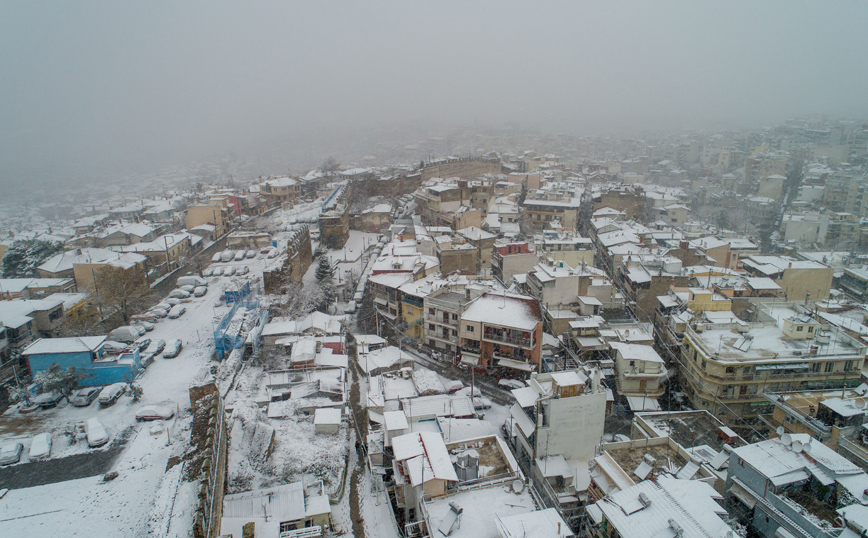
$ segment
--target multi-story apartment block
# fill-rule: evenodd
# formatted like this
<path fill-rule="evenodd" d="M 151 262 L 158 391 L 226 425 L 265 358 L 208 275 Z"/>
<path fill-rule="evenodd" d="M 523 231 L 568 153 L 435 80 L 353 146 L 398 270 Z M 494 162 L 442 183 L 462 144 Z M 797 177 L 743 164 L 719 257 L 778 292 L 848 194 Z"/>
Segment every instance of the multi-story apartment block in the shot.
<path fill-rule="evenodd" d="M 772 405 L 763 395 L 764 390 L 779 391 L 823 389 L 837 389 L 858 384 L 868 345 L 851 337 L 837 327 L 822 325 L 806 308 L 794 303 L 755 303 L 755 321 L 747 322 L 731 317 L 727 320 L 721 315 L 716 322 L 695 321 L 684 330 L 679 363 L 683 390 L 696 409 L 708 409 L 726 421 L 755 418 L 758 414 L 770 411 Z"/>
<path fill-rule="evenodd" d="M 466 309 L 460 318 L 459 334 L 461 350 L 462 363 L 472 366 L 484 367 L 490 369 L 503 368 L 529 372 L 535 370 L 540 362 L 542 338 L 542 318 L 538 301 L 530 297 L 505 293 L 498 294 L 485 293 Z"/>

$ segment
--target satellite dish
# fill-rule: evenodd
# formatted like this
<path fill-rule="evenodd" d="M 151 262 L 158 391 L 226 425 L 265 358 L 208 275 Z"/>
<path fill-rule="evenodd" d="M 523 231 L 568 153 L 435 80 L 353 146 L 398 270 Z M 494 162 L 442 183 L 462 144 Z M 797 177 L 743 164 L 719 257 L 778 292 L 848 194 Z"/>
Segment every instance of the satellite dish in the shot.
<path fill-rule="evenodd" d="M 791 436 L 789 433 L 785 433 L 781 435 L 781 442 L 786 446 L 787 446 L 791 445 L 792 441 Z"/>
<path fill-rule="evenodd" d="M 779 437 L 783 435 L 785 432 L 783 426 L 778 426 L 776 429 L 776 431 Z"/>
<path fill-rule="evenodd" d="M 517 479 L 512 482 L 512 487 L 515 493 L 520 493 L 524 490 L 524 485 L 522 481 L 518 479 Z"/>
<path fill-rule="evenodd" d="M 812 448 L 811 447 L 811 443 L 809 442 L 803 445 L 802 449 L 806 454 L 810 454 Z"/>
<path fill-rule="evenodd" d="M 853 403 L 857 409 L 864 409 L 866 406 L 866 401 L 865 399 L 860 397 L 861 398 L 856 398 Z"/>
<path fill-rule="evenodd" d="M 792 442 L 792 449 L 794 453 L 798 453 L 802 452 L 804 446 L 802 442 L 796 440 Z"/>

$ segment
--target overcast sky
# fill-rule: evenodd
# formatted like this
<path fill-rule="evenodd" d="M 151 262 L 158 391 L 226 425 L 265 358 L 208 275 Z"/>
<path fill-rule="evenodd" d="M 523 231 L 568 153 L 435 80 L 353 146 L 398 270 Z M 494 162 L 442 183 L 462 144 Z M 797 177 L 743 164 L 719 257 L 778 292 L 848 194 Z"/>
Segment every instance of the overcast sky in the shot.
<path fill-rule="evenodd" d="M 421 120 L 498 124 L 510 121 L 576 133 L 623 132 L 632 129 L 757 125 L 814 113 L 866 117 L 868 92 L 868 3 L 864 2 L 520 2 L 169 2 L 5 1 L 0 19 L 0 179 L 62 177 L 65 170 L 97 170 L 107 165 L 154 166 L 232 150 L 243 151 L 312 129 L 326 130 L 345 125 L 355 128 Z"/>

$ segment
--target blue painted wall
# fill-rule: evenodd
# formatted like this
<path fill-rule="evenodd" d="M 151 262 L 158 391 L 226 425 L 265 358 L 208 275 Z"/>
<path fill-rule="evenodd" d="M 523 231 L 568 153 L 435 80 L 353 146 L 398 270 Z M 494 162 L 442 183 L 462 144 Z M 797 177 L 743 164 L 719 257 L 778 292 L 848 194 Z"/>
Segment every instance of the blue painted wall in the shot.
<path fill-rule="evenodd" d="M 118 382 L 131 382 L 142 370 L 139 352 L 120 354 L 118 361 L 106 362 L 92 362 L 90 352 L 80 352 L 44 354 L 34 354 L 27 357 L 32 376 L 47 369 L 53 364 L 57 364 L 63 368 L 73 367 L 82 370 L 88 377 L 80 382 L 80 386 L 90 386 L 105 385 Z"/>

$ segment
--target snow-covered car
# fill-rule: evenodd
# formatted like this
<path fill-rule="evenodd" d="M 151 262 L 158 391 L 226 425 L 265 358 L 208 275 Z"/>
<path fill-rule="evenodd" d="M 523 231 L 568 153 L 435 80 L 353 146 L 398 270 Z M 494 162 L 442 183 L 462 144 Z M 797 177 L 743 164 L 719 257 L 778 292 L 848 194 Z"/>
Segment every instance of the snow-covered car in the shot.
<path fill-rule="evenodd" d="M 51 391 L 40 394 L 32 399 L 31 403 L 38 406 L 43 409 L 48 409 L 56 407 L 62 402 L 65 397 L 60 391 Z"/>
<path fill-rule="evenodd" d="M 194 289 L 192 293 L 194 297 L 200 297 L 204 296 L 207 292 L 207 287 L 203 286 L 199 286 L 195 288 Z"/>
<path fill-rule="evenodd" d="M 17 463 L 20 459 L 23 449 L 23 444 L 19 442 L 15 442 L 4 445 L 0 450 L 0 465 L 7 465 Z"/>
<path fill-rule="evenodd" d="M 186 307 L 182 305 L 176 305 L 168 313 L 167 317 L 171 319 L 176 319 L 183 315 L 186 311 Z"/>
<path fill-rule="evenodd" d="M 174 339 L 167 342 L 163 355 L 163 359 L 170 358 L 174 358 L 178 356 L 182 349 L 182 342 L 178 339 Z"/>
<path fill-rule="evenodd" d="M 140 320 L 133 324 L 135 327 L 143 329 L 143 333 L 145 332 L 149 332 L 154 330 L 155 326 L 154 324 L 148 321 L 144 320 Z"/>
<path fill-rule="evenodd" d="M 136 414 L 136 420 L 139 421 L 166 420 L 174 416 L 174 409 L 168 406 L 160 405 L 148 405 L 141 408 Z"/>
<path fill-rule="evenodd" d="M 515 389 L 524 388 L 526 385 L 522 382 L 517 380 L 511 379 L 501 379 L 497 382 L 499 386 L 506 389 Z"/>
<path fill-rule="evenodd" d="M 235 254 L 235 252 L 231 250 L 227 250 L 221 253 L 221 261 L 226 262 L 230 261 L 234 258 Z"/>
<path fill-rule="evenodd" d="M 165 318 L 168 313 L 168 311 L 169 310 L 156 307 L 155 307 L 148 311 L 149 312 L 156 318 L 160 319 Z"/>
<path fill-rule="evenodd" d="M 150 345 L 151 339 L 147 337 L 141 337 L 135 341 L 131 346 L 138 349 L 140 353 Z"/>
<path fill-rule="evenodd" d="M 249 273 L 249 267 L 245 265 L 237 268 L 236 273 L 238 275 L 244 275 L 248 273 Z"/>
<path fill-rule="evenodd" d="M 118 354 L 123 352 L 129 348 L 129 344 L 121 342 L 111 341 L 107 341 L 102 345 L 105 351 L 111 354 Z"/>
<path fill-rule="evenodd" d="M 247 250 L 246 253 L 246 257 L 249 259 L 255 258 L 257 254 L 256 250 Z"/>
<path fill-rule="evenodd" d="M 267 258 L 275 258 L 281 253 L 277 250 L 279 249 L 273 249 L 267 254 Z"/>
<path fill-rule="evenodd" d="M 207 267 L 209 268 L 204 269 L 202 274 L 204 275 L 202 276 L 208 277 L 212 276 L 213 272 L 213 268 L 211 267 Z"/>
<path fill-rule="evenodd" d="M 224 269 L 223 276 L 233 276 L 236 272 L 236 268 L 233 266 L 229 266 Z"/>
<path fill-rule="evenodd" d="M 472 400 L 475 410 L 482 410 L 491 408 L 492 404 L 491 400 L 483 396 L 474 396 Z"/>
<path fill-rule="evenodd" d="M 260 254 L 265 255 L 266 255 L 271 252 L 272 248 L 273 247 L 265 247 L 260 250 Z"/>
<path fill-rule="evenodd" d="M 52 443 L 51 434 L 46 432 L 35 435 L 31 442 L 29 453 L 29 461 L 39 461 L 48 459 L 50 455 Z"/>
<path fill-rule="evenodd" d="M 219 252 L 213 255 L 211 260 L 213 264 L 214 263 L 220 262 L 222 258 L 222 254 L 223 253 Z"/>
<path fill-rule="evenodd" d="M 191 294 L 195 287 L 194 285 L 182 285 L 177 288 Z"/>
<path fill-rule="evenodd" d="M 149 353 L 152 357 L 157 355 L 162 352 L 166 345 L 165 340 L 160 339 L 152 340 L 142 354 L 143 357 Z"/>
<path fill-rule="evenodd" d="M 126 383 L 120 382 L 106 386 L 102 389 L 98 398 L 100 406 L 105 407 L 112 406 L 124 392 L 126 387 Z"/>
<path fill-rule="evenodd" d="M 108 434 L 98 417 L 94 417 L 87 420 L 86 425 L 87 442 L 91 448 L 98 447 L 106 444 L 109 440 Z"/>
<path fill-rule="evenodd" d="M 222 267 L 216 267 L 212 272 L 212 276 L 222 276 L 224 272 L 224 268 Z"/>
<path fill-rule="evenodd" d="M 240 250 L 235 253 L 234 258 L 235 261 L 241 261 L 245 259 L 246 255 L 246 251 L 242 250 Z"/>
<path fill-rule="evenodd" d="M 464 384 L 459 380 L 453 380 L 446 383 L 446 388 L 449 394 L 452 394 L 464 388 Z"/>
<path fill-rule="evenodd" d="M 188 291 L 181 289 L 174 289 L 169 293 L 169 297 L 179 299 L 186 299 L 190 297 L 190 293 Z"/>
<path fill-rule="evenodd" d="M 87 387 L 78 390 L 72 395 L 71 402 L 73 406 L 80 407 L 85 407 L 90 405 L 99 395 L 102 387 Z"/>
<path fill-rule="evenodd" d="M 178 304 L 179 301 L 175 300 L 172 300 L 175 302 L 171 303 L 167 300 L 165 300 L 152 307 L 155 308 L 161 309 L 167 311 L 171 309 L 171 307 L 175 305 L 173 304 Z"/>
<path fill-rule="evenodd" d="M 169 297 L 163 302 L 168 303 L 169 307 L 169 311 L 173 307 L 181 303 L 181 299 L 180 299 L 173 297 Z"/>

